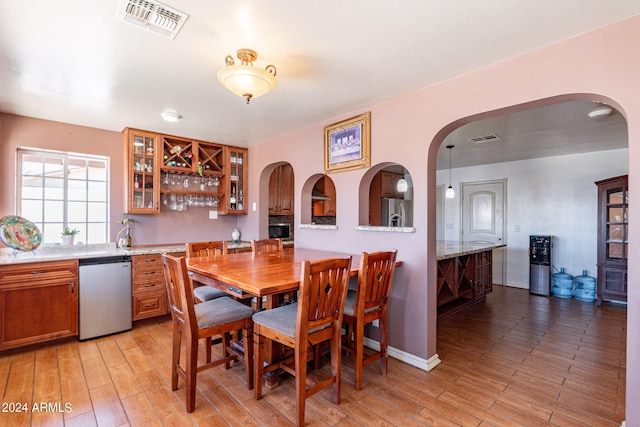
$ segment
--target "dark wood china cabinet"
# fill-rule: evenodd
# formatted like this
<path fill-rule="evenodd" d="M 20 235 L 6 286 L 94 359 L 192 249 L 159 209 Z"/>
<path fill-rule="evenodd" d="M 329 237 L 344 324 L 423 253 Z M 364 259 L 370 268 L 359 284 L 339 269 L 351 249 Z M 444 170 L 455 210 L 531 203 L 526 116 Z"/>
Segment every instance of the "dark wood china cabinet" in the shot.
<path fill-rule="evenodd" d="M 624 175 L 595 182 L 598 189 L 598 236 L 597 261 L 598 269 L 597 292 L 597 306 L 601 305 L 603 300 L 627 301 L 627 270 L 628 248 L 628 204 L 629 200 L 628 187 L 628 176 Z"/>

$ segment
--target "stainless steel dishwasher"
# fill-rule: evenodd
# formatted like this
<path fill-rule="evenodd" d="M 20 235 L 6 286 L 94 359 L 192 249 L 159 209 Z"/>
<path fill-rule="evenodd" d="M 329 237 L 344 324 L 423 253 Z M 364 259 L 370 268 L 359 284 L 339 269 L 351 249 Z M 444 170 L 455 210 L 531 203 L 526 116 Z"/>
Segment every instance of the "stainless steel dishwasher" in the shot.
<path fill-rule="evenodd" d="M 84 259 L 79 259 L 79 339 L 84 340 L 131 329 L 132 325 L 131 256 L 109 256 Z"/>

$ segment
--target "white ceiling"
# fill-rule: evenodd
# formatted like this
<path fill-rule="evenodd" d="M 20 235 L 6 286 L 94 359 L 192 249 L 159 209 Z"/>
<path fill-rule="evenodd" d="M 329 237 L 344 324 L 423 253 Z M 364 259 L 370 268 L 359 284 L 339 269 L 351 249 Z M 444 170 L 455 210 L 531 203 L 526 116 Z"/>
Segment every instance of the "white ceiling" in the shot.
<path fill-rule="evenodd" d="M 190 15 L 179 34 L 172 40 L 115 18 L 120 0 L 36 0 L 22 1 L 0 0 L 0 111 L 116 131 L 132 127 L 234 145 L 251 146 L 311 125 L 326 124 L 370 105 L 640 13 L 639 1 L 616 2 L 614 8 L 610 0 L 457 0 L 453 1 L 399 0 L 165 0 L 167 5 Z M 536 150 L 549 153 L 567 149 L 567 139 L 584 141 L 589 150 L 602 149 L 594 135 L 595 120 L 590 122 L 586 141 L 580 126 L 563 129 L 569 118 L 589 110 L 590 106 L 572 102 L 564 107 L 565 120 L 550 122 L 559 115 L 560 104 L 534 114 L 520 113 L 477 125 L 478 129 L 458 130 L 453 136 L 458 161 L 463 166 L 462 143 L 457 139 L 495 132 L 505 139 L 500 152 L 514 156 L 522 147 L 514 148 L 517 141 L 541 140 L 541 132 L 561 130 L 546 141 L 557 150 L 538 144 Z M 272 92 L 246 105 L 243 99 L 230 93 L 219 84 L 215 76 L 228 54 L 234 56 L 238 48 L 250 48 L 259 52 L 255 66 L 276 65 L 278 85 Z M 626 146 L 626 126 L 620 115 L 612 115 L 606 135 L 618 134 L 623 141 L 612 144 Z M 159 117 L 163 109 L 176 109 L 183 119 L 170 125 Z M 498 158 L 484 146 L 482 150 L 493 162 Z"/>

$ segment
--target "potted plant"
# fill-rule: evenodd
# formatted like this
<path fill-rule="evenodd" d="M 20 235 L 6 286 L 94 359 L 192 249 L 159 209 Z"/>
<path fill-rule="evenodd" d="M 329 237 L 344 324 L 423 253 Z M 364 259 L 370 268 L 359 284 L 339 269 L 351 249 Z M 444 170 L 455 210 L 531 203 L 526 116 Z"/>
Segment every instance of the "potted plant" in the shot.
<path fill-rule="evenodd" d="M 132 246 L 132 241 L 130 227 L 131 224 L 135 223 L 135 220 L 128 218 L 124 218 L 118 221 L 118 222 L 126 226 L 118 232 L 117 237 L 117 248 L 128 248 Z"/>
<path fill-rule="evenodd" d="M 65 227 L 62 232 L 61 234 L 62 238 L 62 244 L 65 245 L 73 245 L 74 243 L 74 239 L 75 235 L 79 233 L 79 230 L 75 229 L 76 228 L 70 229 L 69 227 Z"/>

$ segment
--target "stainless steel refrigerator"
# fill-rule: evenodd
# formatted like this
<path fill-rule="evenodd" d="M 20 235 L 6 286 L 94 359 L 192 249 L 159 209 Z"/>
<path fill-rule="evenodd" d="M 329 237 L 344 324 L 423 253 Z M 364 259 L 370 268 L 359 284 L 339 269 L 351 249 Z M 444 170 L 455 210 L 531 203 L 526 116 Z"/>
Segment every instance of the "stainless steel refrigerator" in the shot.
<path fill-rule="evenodd" d="M 412 216 L 413 212 L 412 204 L 412 200 L 407 200 L 395 198 L 381 198 L 381 218 L 382 226 L 401 227 L 413 227 L 413 220 Z"/>

